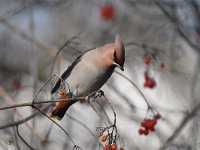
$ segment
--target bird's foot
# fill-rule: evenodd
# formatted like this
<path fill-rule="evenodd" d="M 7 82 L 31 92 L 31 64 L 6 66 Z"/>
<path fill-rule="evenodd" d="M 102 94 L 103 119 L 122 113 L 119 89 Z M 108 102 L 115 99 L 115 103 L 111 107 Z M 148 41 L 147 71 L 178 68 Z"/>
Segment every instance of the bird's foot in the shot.
<path fill-rule="evenodd" d="M 85 98 L 88 103 L 90 103 L 91 98 L 92 98 L 92 102 L 93 102 L 97 99 L 96 98 L 103 96 L 104 96 L 104 92 L 101 90 L 94 92 L 87 96 L 85 97 L 87 98 Z"/>
<path fill-rule="evenodd" d="M 102 90 L 98 90 L 100 91 L 97 91 L 97 96 L 99 97 L 104 96 L 104 92 Z"/>
<path fill-rule="evenodd" d="M 104 92 L 101 90 L 100 90 L 96 92 L 94 97 L 93 102 L 97 99 L 96 98 L 103 96 L 104 96 Z"/>

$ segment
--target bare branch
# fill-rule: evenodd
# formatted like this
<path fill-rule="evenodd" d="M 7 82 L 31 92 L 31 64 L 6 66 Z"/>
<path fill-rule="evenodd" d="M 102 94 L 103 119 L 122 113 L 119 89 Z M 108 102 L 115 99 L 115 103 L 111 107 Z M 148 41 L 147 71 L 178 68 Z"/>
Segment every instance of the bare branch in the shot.
<path fill-rule="evenodd" d="M 9 123 L 6 124 L 2 126 L 0 126 L 0 130 L 3 129 L 15 126 L 22 124 L 30 120 L 41 113 L 38 112 L 36 112 L 31 115 L 21 120 Z M 44 110 L 49 109 L 51 105 L 47 105 L 47 106 L 42 109 Z"/>
<path fill-rule="evenodd" d="M 31 147 L 26 141 L 20 134 L 18 128 L 18 124 L 16 127 L 16 131 L 18 136 L 28 148 L 32 150 L 36 150 L 36 149 Z"/>
<path fill-rule="evenodd" d="M 79 120 L 75 118 L 74 117 L 67 114 L 67 117 L 72 120 L 76 122 L 82 126 L 89 131 L 94 138 L 96 137 L 94 133 L 90 130 L 91 129 Z"/>
<path fill-rule="evenodd" d="M 128 81 L 136 88 L 145 101 L 147 105 L 148 108 L 151 106 L 148 101 L 144 94 L 142 92 L 134 82 L 129 79 L 129 78 L 117 71 L 114 72 L 116 73 L 127 80 Z"/>
<path fill-rule="evenodd" d="M 67 115 L 69 118 L 70 119 L 76 122 L 89 131 L 94 138 L 97 138 L 95 134 L 90 130 L 91 129 L 79 120 L 67 114 Z M 99 143 L 101 146 L 102 148 L 103 146 L 101 142 L 100 141 Z"/>
<path fill-rule="evenodd" d="M 31 37 L 25 33 L 20 30 L 20 28 L 19 28 L 15 25 L 12 24 L 5 19 L 1 17 L 0 18 L 0 23 L 11 30 L 12 31 L 18 35 L 23 39 L 29 42 L 34 44 L 39 48 L 42 50 L 46 51 L 47 52 L 51 55 L 54 56 L 57 51 L 57 49 L 51 48 L 49 48 L 44 45 L 35 39 Z"/>
<path fill-rule="evenodd" d="M 177 24 L 177 19 L 171 16 L 161 3 L 157 0 L 152 0 L 157 6 L 164 14 L 171 22 L 175 25 L 177 33 L 187 42 L 190 46 L 198 52 L 200 52 L 200 48 L 190 40 L 180 28 Z"/>
<path fill-rule="evenodd" d="M 185 116 L 180 124 L 171 136 L 172 137 L 169 137 L 165 143 L 164 143 L 160 149 L 160 150 L 164 150 L 167 146 L 168 145 L 175 140 L 175 139 L 181 132 L 190 120 L 194 118 L 195 115 L 199 112 L 200 108 L 200 104 L 196 105 L 189 114 Z"/>
<path fill-rule="evenodd" d="M 0 96 L 2 96 L 7 103 L 7 104 L 11 105 L 15 103 L 14 102 L 12 99 L 5 90 L 1 87 L 0 88 Z M 38 132 L 29 124 L 26 123 L 25 125 L 35 134 L 40 141 L 42 141 L 42 139 Z M 22 119 L 23 117 L 23 115 L 15 108 L 14 108 L 18 116 L 19 115 Z"/>
<path fill-rule="evenodd" d="M 73 48 L 69 46 L 69 43 L 78 37 L 82 32 L 80 32 L 68 40 L 59 48 L 54 57 L 53 62 L 53 63 L 50 74 L 52 77 L 52 74 L 55 63 L 56 60 L 61 51 L 67 46 L 71 48 Z"/>
<path fill-rule="evenodd" d="M 32 107 L 35 109 L 46 117 L 60 128 L 68 137 L 73 144 L 75 147 L 76 145 L 66 130 L 56 122 L 47 115 L 42 111 L 36 107 L 34 106 Z"/>

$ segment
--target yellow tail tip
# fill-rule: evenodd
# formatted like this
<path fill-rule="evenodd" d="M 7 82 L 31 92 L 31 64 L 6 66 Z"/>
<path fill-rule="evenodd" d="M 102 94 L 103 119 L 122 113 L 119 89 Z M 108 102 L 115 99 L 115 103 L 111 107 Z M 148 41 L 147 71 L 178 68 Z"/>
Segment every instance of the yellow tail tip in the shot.
<path fill-rule="evenodd" d="M 51 113 L 50 118 L 58 119 L 57 120 L 61 121 L 62 119 L 62 118 L 56 115 L 52 114 Z"/>

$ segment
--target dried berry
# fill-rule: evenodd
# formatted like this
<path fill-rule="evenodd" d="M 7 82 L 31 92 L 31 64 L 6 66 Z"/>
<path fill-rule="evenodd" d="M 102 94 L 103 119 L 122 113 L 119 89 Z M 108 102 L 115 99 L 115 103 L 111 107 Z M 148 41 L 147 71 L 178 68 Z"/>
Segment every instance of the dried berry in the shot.
<path fill-rule="evenodd" d="M 101 137 L 101 141 L 104 142 L 107 140 L 107 135 L 102 135 Z"/>

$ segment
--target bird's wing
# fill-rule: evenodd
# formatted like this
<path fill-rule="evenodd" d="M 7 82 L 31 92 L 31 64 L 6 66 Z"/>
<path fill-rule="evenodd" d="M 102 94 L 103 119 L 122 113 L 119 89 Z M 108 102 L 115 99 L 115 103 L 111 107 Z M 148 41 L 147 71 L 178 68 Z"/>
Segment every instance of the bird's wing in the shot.
<path fill-rule="evenodd" d="M 80 56 L 69 66 L 68 67 L 58 80 L 55 84 L 52 90 L 51 91 L 52 94 L 56 92 L 59 88 L 61 83 L 61 80 L 64 80 L 68 78 L 71 73 L 71 72 L 76 65 L 81 61 L 81 56 L 83 55 Z"/>
<path fill-rule="evenodd" d="M 76 65 L 80 62 L 83 55 L 89 51 L 93 50 L 94 49 L 89 49 L 91 50 L 88 50 L 82 54 L 78 57 L 76 59 L 70 66 L 68 66 L 67 70 L 62 74 L 60 79 L 58 79 L 58 80 L 55 84 L 52 90 L 51 91 L 52 94 L 56 92 L 59 88 L 61 83 L 61 79 L 64 80 L 68 78 L 71 73 L 71 72 Z"/>

